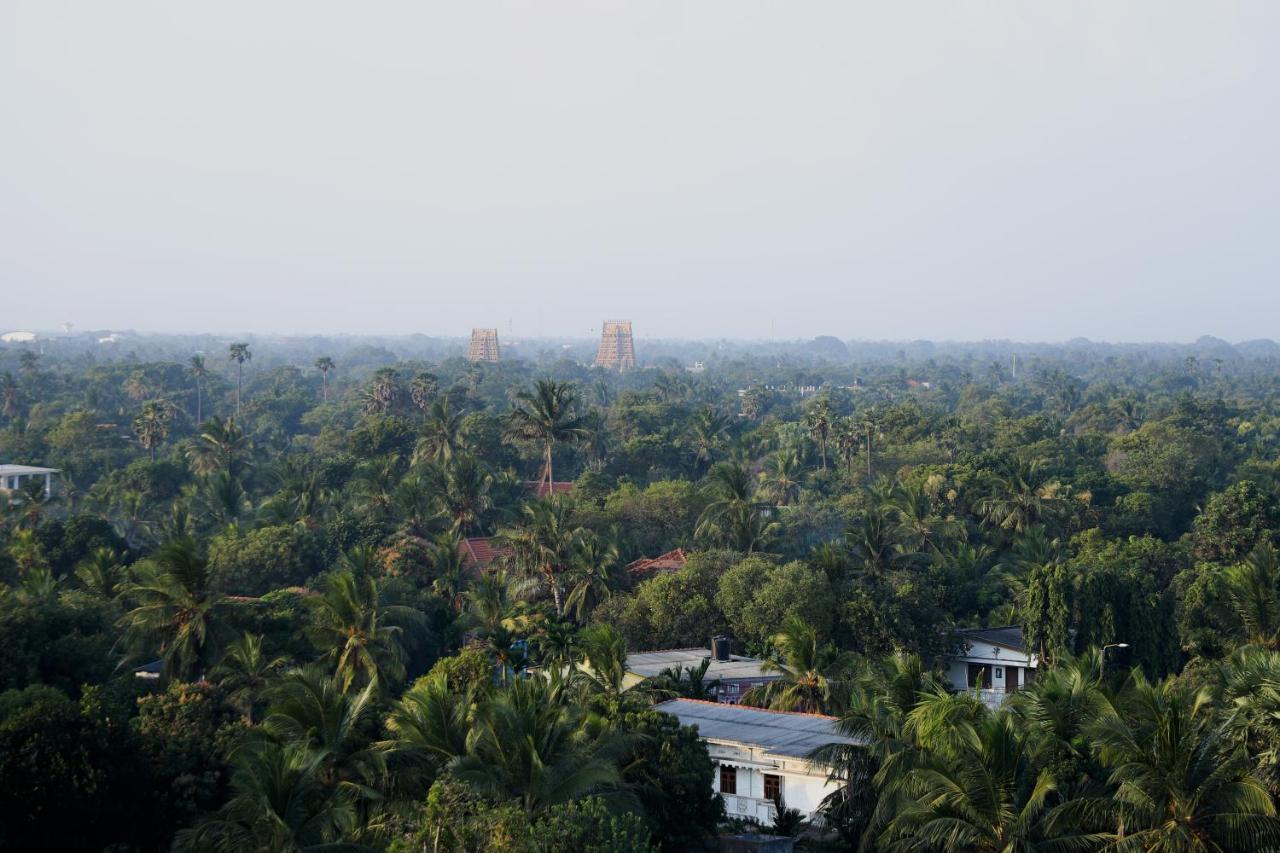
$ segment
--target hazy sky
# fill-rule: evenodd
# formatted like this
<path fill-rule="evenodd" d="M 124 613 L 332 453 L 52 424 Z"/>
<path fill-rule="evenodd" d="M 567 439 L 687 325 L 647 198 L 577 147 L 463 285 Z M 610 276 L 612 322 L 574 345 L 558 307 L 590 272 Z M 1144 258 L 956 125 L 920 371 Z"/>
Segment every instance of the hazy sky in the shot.
<path fill-rule="evenodd" d="M 467 334 L 473 325 L 517 334 L 596 334 L 603 318 L 631 318 L 639 337 L 755 337 L 1103 339 L 1280 338 L 1280 2 L 1078 0 L 940 3 L 791 0 L 342 2 L 0 1 L 0 326 L 213 331 Z"/>

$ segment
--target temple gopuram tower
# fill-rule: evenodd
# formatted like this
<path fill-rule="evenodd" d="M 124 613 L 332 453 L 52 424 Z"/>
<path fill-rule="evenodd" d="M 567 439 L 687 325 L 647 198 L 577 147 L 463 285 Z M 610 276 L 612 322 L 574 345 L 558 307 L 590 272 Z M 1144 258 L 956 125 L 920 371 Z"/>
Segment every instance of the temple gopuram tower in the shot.
<path fill-rule="evenodd" d="M 631 321 L 615 321 L 604 322 L 599 348 L 594 365 L 620 371 L 634 368 L 636 364 L 632 334 Z"/>
<path fill-rule="evenodd" d="M 471 362 L 498 362 L 500 358 L 500 351 L 497 328 L 474 328 L 472 332 L 467 357 Z"/>

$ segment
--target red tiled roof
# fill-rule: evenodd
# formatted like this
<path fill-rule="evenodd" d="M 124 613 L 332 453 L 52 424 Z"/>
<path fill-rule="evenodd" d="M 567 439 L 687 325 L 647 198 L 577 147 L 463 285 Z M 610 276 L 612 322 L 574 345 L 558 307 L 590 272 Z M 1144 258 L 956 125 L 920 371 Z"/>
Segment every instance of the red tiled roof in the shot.
<path fill-rule="evenodd" d="M 540 498 L 546 497 L 549 494 L 566 494 L 571 493 L 574 489 L 575 484 L 571 482 L 557 481 L 550 484 L 550 486 L 544 481 L 525 481 L 524 485 L 534 493 L 535 497 Z"/>
<path fill-rule="evenodd" d="M 496 544 L 496 537 L 474 537 L 462 539 L 459 543 L 459 548 L 466 566 L 483 570 L 487 568 L 498 558 L 512 555 L 512 549 Z"/>
<path fill-rule="evenodd" d="M 632 575 L 645 576 L 678 571 L 687 563 L 687 556 L 680 547 L 673 550 L 654 558 L 644 558 L 634 561 L 626 566 L 627 571 Z"/>

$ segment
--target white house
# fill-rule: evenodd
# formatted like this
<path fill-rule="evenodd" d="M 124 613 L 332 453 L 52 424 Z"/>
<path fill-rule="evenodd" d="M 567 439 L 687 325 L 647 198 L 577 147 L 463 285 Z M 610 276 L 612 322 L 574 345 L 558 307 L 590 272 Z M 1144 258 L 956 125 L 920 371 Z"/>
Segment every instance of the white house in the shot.
<path fill-rule="evenodd" d="M 17 490 L 29 479 L 42 477 L 44 481 L 44 487 L 46 498 L 52 494 L 52 475 L 58 473 L 58 469 L 19 465 L 0 464 L 0 491 L 11 492 Z"/>
<path fill-rule="evenodd" d="M 955 632 L 960 642 L 958 650 L 951 656 L 947 674 L 951 687 L 956 690 L 977 690 L 984 702 L 991 707 L 999 707 L 1007 696 L 1034 680 L 1038 662 L 1037 657 L 1026 649 L 1021 628 L 1017 626 L 1004 627 L 964 629 Z"/>
<path fill-rule="evenodd" d="M 0 334 L 0 342 L 7 343 L 29 343 L 37 340 L 37 335 L 33 332 L 21 330 L 17 330 Z"/>
<path fill-rule="evenodd" d="M 728 816 L 753 818 L 761 823 L 773 822 L 775 796 L 781 796 L 788 808 L 795 808 L 812 818 L 824 798 L 838 788 L 838 783 L 829 781 L 826 769 L 809 761 L 807 757 L 814 748 L 831 743 L 851 743 L 855 742 L 837 732 L 836 718 L 822 715 L 774 711 L 737 705 L 686 699 L 677 699 L 657 704 L 654 709 L 673 715 L 684 725 L 695 725 L 717 767 L 713 787 L 723 798 Z"/>

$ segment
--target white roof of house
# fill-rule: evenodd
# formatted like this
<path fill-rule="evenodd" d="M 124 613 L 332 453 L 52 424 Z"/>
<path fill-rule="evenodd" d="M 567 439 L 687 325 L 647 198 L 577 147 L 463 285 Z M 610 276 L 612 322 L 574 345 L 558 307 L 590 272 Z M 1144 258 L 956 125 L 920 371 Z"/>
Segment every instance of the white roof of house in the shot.
<path fill-rule="evenodd" d="M 645 678 L 658 676 L 665 669 L 676 667 L 683 669 L 689 667 L 698 667 L 704 659 L 712 657 L 708 648 L 687 648 L 633 653 L 627 654 L 626 671 Z M 762 660 L 730 654 L 730 661 L 711 660 L 705 677 L 710 680 L 776 679 L 778 674 L 764 672 L 761 668 Z"/>
<path fill-rule="evenodd" d="M 41 475 L 45 474 L 58 473 L 60 469 L 20 465 L 4 464 L 0 464 L 0 476 L 29 475 Z"/>
<path fill-rule="evenodd" d="M 682 725 L 696 725 L 701 738 L 718 741 L 727 741 L 762 749 L 767 753 L 791 757 L 806 758 L 815 748 L 832 743 L 853 744 L 855 740 L 839 733 L 836 718 L 822 715 L 775 711 L 738 705 L 687 699 L 674 699 L 654 705 L 655 709 L 676 716 Z"/>
<path fill-rule="evenodd" d="M 35 333 L 28 331 L 17 330 L 0 334 L 0 340 L 8 343 L 36 341 L 37 337 Z"/>

